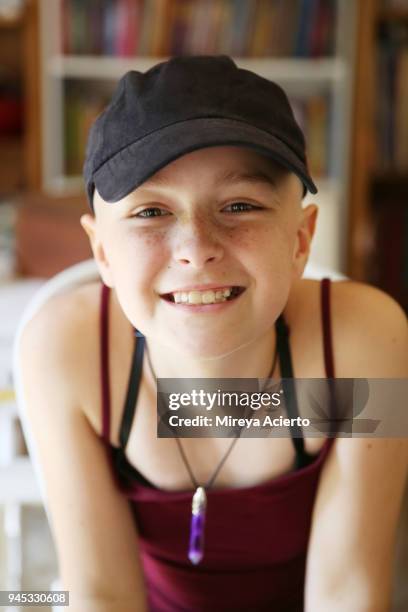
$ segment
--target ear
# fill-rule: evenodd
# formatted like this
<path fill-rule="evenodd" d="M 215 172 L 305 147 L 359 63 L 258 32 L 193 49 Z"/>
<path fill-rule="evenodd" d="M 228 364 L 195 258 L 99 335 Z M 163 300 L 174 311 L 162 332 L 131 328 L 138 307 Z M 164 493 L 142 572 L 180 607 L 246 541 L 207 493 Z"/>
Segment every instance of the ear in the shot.
<path fill-rule="evenodd" d="M 113 289 L 113 284 L 111 272 L 109 264 L 99 233 L 96 218 L 90 214 L 83 214 L 80 219 L 80 223 L 88 236 L 94 257 L 98 267 L 99 272 L 105 285 L 106 285 Z"/>
<path fill-rule="evenodd" d="M 301 219 L 298 227 L 293 257 L 293 269 L 296 277 L 300 278 L 303 274 L 303 272 L 309 258 L 312 239 L 315 232 L 316 222 L 318 214 L 318 208 L 315 204 L 311 204 L 301 210 Z"/>

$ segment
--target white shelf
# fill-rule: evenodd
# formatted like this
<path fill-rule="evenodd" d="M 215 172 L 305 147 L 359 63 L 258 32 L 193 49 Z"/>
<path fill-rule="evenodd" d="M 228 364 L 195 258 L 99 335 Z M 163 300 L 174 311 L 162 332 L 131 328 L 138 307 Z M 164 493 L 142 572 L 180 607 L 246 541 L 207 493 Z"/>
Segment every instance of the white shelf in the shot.
<path fill-rule="evenodd" d="M 313 59 L 281 58 L 233 58 L 239 67 L 253 71 L 266 78 L 288 83 L 293 82 L 301 82 L 314 84 L 319 83 L 330 83 L 341 81 L 345 78 L 347 70 L 345 62 L 338 58 Z M 58 78 L 97 79 L 118 80 L 121 75 L 130 70 L 145 71 L 166 58 L 150 57 L 136 57 L 130 58 L 93 56 L 57 55 L 50 58 L 46 69 L 49 75 Z"/>

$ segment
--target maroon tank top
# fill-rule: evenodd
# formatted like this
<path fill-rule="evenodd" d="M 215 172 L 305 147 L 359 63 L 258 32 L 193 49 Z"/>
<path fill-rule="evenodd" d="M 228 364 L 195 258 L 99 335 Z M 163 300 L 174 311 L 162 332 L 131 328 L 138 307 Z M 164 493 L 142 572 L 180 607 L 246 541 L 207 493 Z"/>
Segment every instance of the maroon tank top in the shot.
<path fill-rule="evenodd" d="M 306 557 L 313 507 L 321 471 L 334 439 L 327 439 L 319 453 L 313 457 L 304 451 L 303 438 L 293 438 L 296 454 L 296 469 L 258 485 L 235 488 L 214 488 L 207 491 L 207 505 L 204 560 L 194 567 L 187 558 L 192 496 L 194 490 L 170 492 L 158 489 L 127 461 L 125 450 L 135 412 L 143 357 L 143 335 L 136 331 L 135 352 L 129 380 L 128 392 L 120 430 L 120 447 L 110 445 L 110 406 L 108 322 L 109 289 L 102 285 L 100 328 L 101 337 L 102 437 L 107 446 L 117 486 L 129 500 L 137 526 L 140 552 L 144 573 L 150 612 L 299 612 L 303 610 Z M 334 378 L 330 315 L 330 279 L 323 279 L 321 283 L 321 310 L 325 369 L 327 378 Z M 277 328 L 278 349 L 282 378 L 293 377 L 289 343 L 289 329 L 281 316 Z"/>

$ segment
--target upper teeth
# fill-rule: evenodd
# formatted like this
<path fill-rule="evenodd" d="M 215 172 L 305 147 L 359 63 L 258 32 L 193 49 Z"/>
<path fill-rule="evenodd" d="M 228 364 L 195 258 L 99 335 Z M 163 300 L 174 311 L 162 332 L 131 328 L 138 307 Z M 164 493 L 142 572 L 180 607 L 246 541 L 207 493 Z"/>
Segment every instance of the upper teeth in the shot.
<path fill-rule="evenodd" d="M 211 290 L 201 291 L 195 290 L 187 292 L 176 292 L 172 294 L 176 303 L 203 304 L 208 304 L 225 301 L 231 294 L 233 288 L 224 288 L 215 291 Z"/>

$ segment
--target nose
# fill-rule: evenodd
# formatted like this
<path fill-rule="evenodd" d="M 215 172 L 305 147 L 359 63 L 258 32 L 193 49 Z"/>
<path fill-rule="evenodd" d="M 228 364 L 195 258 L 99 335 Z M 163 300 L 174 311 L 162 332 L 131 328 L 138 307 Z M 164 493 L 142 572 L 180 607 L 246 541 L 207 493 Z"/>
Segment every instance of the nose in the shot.
<path fill-rule="evenodd" d="M 173 248 L 173 258 L 177 263 L 190 266 L 198 269 L 209 263 L 216 263 L 223 257 L 224 249 L 219 230 L 211 221 L 200 216 L 192 216 L 179 221 L 174 239 Z"/>

